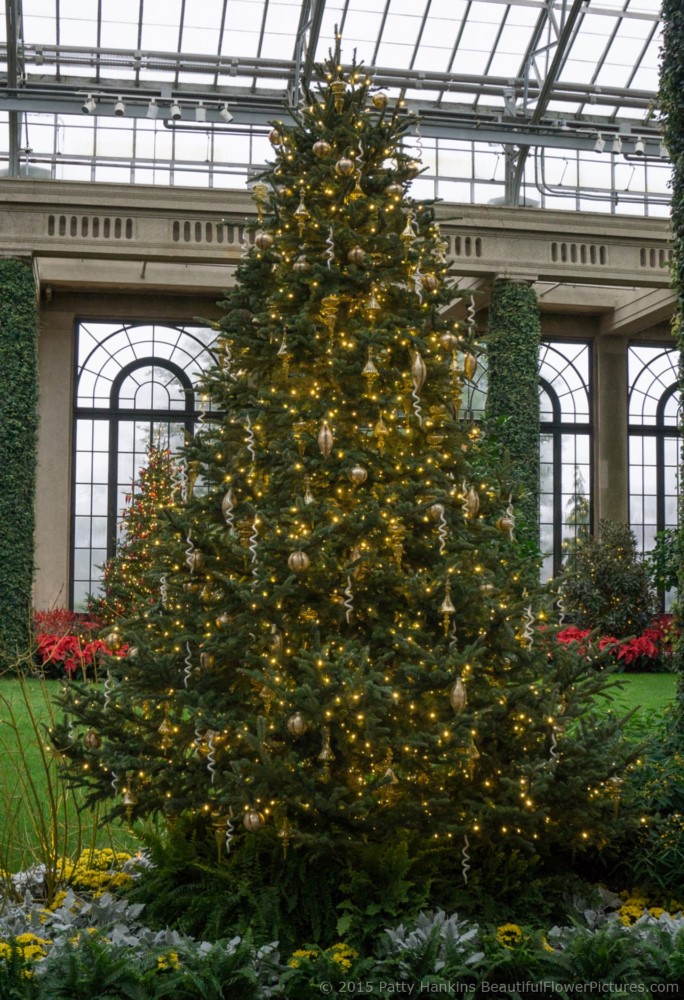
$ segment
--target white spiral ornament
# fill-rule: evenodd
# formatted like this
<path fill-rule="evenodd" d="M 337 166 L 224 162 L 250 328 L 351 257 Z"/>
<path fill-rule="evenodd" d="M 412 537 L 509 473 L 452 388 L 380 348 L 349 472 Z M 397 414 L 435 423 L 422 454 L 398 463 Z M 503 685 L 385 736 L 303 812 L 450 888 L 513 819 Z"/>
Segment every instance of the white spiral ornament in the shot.
<path fill-rule="evenodd" d="M 207 413 L 206 406 L 209 398 L 204 394 L 200 394 L 200 407 L 197 420 L 198 428 L 196 432 L 196 436 L 204 431 L 206 427 L 206 422 L 205 418 Z"/>
<path fill-rule="evenodd" d="M 555 730 L 552 730 L 551 736 L 551 740 L 549 756 L 549 762 L 553 764 L 557 764 L 560 755 L 557 750 L 558 743 Z"/>
<path fill-rule="evenodd" d="M 190 569 L 192 575 L 194 571 L 194 553 L 195 549 L 192 540 L 192 530 L 190 529 L 186 538 L 187 547 L 185 551 L 186 559 L 186 563 Z"/>
<path fill-rule="evenodd" d="M 226 853 L 230 853 L 231 845 L 234 838 L 234 826 L 232 821 L 234 817 L 232 808 L 230 808 L 228 814 L 226 822 L 225 843 Z"/>
<path fill-rule="evenodd" d="M 353 611 L 353 593 L 351 585 L 351 576 L 347 576 L 347 585 L 344 590 L 345 600 L 344 602 L 346 621 L 349 625 Z"/>
<path fill-rule="evenodd" d="M 258 542 L 258 527 L 259 521 L 258 514 L 255 514 L 252 526 L 252 531 L 250 538 L 249 550 L 251 554 L 252 572 L 252 576 L 256 582 L 258 575 L 258 554 L 257 550 Z"/>
<path fill-rule="evenodd" d="M 162 608 L 166 608 L 168 600 L 168 594 L 167 579 L 165 575 L 160 576 L 160 601 Z"/>
<path fill-rule="evenodd" d="M 464 845 L 461 853 L 462 859 L 461 865 L 464 884 L 468 884 L 468 874 L 471 868 L 469 863 L 470 857 L 468 849 L 469 847 L 469 842 L 467 834 L 464 837 Z"/>
<path fill-rule="evenodd" d="M 247 232 L 247 228 L 243 226 L 242 235 L 242 240 L 240 245 L 241 249 L 241 255 L 240 255 L 242 259 L 246 258 L 249 254 L 251 249 L 251 245 L 248 239 Z"/>
<path fill-rule="evenodd" d="M 445 517 L 445 513 L 443 505 L 441 505 L 439 525 L 438 526 L 438 533 L 439 549 L 440 555 L 443 555 L 446 549 L 446 544 L 448 536 L 447 526 L 447 522 Z"/>
<path fill-rule="evenodd" d="M 333 227 L 330 225 L 327 239 L 326 240 L 326 251 L 325 249 L 326 265 L 328 269 L 330 269 L 335 258 L 334 249 L 335 251 L 335 246 L 333 236 Z"/>
<path fill-rule="evenodd" d="M 474 297 L 470 295 L 467 310 L 467 327 L 469 338 L 472 334 L 475 323 L 475 314 Z"/>
<path fill-rule="evenodd" d="M 184 660 L 185 665 L 184 674 L 184 687 L 187 689 L 189 681 L 192 675 L 193 666 L 192 665 L 191 650 L 190 643 L 186 641 L 186 656 Z"/>
<path fill-rule="evenodd" d="M 525 609 L 524 613 L 525 617 L 525 621 L 523 629 L 523 638 L 527 645 L 527 649 L 531 649 L 533 645 L 534 637 L 533 625 L 535 620 L 531 605 L 528 605 Z"/>
<path fill-rule="evenodd" d="M 108 669 L 107 671 L 103 689 L 104 693 L 103 711 L 107 711 L 110 707 L 112 692 L 112 680 L 110 671 Z"/>
<path fill-rule="evenodd" d="M 562 592 L 561 592 L 557 603 L 558 607 L 559 614 L 558 623 L 559 627 L 562 627 L 564 623 L 566 615 L 566 608 Z"/>
<path fill-rule="evenodd" d="M 194 731 L 194 737 L 195 754 L 197 754 L 202 745 L 204 733 L 198 726 Z"/>
<path fill-rule="evenodd" d="M 450 651 L 457 646 L 457 639 L 456 624 L 454 619 L 452 618 L 449 636 L 450 634 L 449 649 Z"/>
<path fill-rule="evenodd" d="M 427 371 L 425 364 L 419 352 L 416 351 L 411 368 L 413 409 L 418 422 L 422 427 L 422 412 L 419 393 L 425 382 Z"/>
<path fill-rule="evenodd" d="M 412 273 L 412 278 L 414 285 L 414 291 L 418 298 L 420 303 L 422 303 L 423 295 L 423 285 L 422 283 L 423 275 L 418 264 Z"/>
<path fill-rule="evenodd" d="M 229 530 L 229 534 L 235 535 L 235 525 L 233 493 L 232 488 L 229 488 L 223 498 L 221 506 L 224 520 Z"/>
<path fill-rule="evenodd" d="M 173 477 L 174 483 L 181 501 L 185 502 L 187 498 L 188 479 L 185 459 L 181 457 L 177 462 Z"/>
<path fill-rule="evenodd" d="M 112 775 L 111 786 L 115 794 L 118 794 L 119 790 L 120 782 L 120 777 L 116 773 L 112 771 Z"/>
<path fill-rule="evenodd" d="M 216 734 L 212 729 L 205 734 L 208 738 L 207 768 L 211 776 L 211 784 L 213 785 L 216 775 L 216 760 L 215 755 L 216 751 L 215 738 Z"/>
<path fill-rule="evenodd" d="M 246 438 L 247 448 L 250 454 L 251 462 L 254 463 L 256 459 L 256 453 L 254 445 L 255 443 L 255 438 L 251 423 L 251 418 L 247 416 L 245 425 L 246 429 Z"/>

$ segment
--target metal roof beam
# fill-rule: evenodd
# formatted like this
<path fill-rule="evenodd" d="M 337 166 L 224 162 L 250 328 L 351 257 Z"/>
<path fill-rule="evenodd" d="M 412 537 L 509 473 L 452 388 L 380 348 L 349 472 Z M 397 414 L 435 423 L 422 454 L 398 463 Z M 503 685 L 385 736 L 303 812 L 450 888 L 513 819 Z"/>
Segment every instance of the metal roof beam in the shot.
<path fill-rule="evenodd" d="M 5 16 L 7 40 L 6 53 L 8 86 L 16 89 L 18 85 L 18 45 L 20 12 L 19 7 L 19 0 L 6 0 Z M 9 139 L 9 160 L 8 169 L 10 177 L 18 177 L 20 172 L 20 119 L 18 110 L 10 110 L 8 117 Z"/>
<path fill-rule="evenodd" d="M 585 9 L 586 0 L 573 0 L 572 6 L 558 35 L 557 44 L 549 69 L 540 89 L 532 115 L 528 120 L 529 124 L 534 125 L 542 119 L 550 101 L 556 98 L 554 90 L 571 44 L 577 23 Z M 520 194 L 525 164 L 531 144 L 522 142 L 519 146 L 515 167 L 507 185 L 507 195 L 513 205 L 519 204 Z"/>

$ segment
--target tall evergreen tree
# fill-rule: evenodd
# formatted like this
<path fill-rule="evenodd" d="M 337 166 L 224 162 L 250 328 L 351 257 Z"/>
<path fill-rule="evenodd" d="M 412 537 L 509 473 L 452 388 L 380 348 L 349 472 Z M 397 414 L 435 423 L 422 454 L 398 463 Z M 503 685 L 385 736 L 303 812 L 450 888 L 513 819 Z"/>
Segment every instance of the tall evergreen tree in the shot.
<path fill-rule="evenodd" d="M 91 609 L 100 620 L 109 624 L 139 616 L 161 601 L 167 577 L 175 571 L 183 557 L 182 537 L 174 528 L 168 514 L 181 502 L 184 485 L 184 477 L 179 464 L 169 450 L 152 446 L 147 451 L 146 460 L 126 500 L 126 505 L 123 511 L 121 539 L 116 554 L 105 564 L 102 582 L 102 596 L 92 600 Z"/>
<path fill-rule="evenodd" d="M 410 183 L 422 167 L 401 143 L 410 119 L 372 88 L 360 68 L 345 77 L 331 60 L 323 83 L 288 128 L 277 122 L 270 135 L 276 158 L 253 189 L 259 211 L 253 245 L 243 258 L 221 327 L 221 363 L 205 380 L 217 417 L 196 439 L 187 458 L 198 463 L 201 487 L 182 512 L 187 548 L 184 568 L 170 577 L 167 604 L 121 626 L 121 637 L 135 649 L 122 663 L 112 662 L 110 691 L 70 688 L 64 696 L 72 721 L 98 736 L 66 746 L 72 780 L 89 785 L 93 799 L 111 799 L 111 812 L 191 817 L 233 834 L 232 857 L 255 843 L 289 847 L 279 872 L 305 853 L 361 868 L 377 848 L 432 860 L 445 888 L 497 850 L 572 851 L 608 841 L 616 822 L 610 783 L 625 759 L 608 726 L 587 727 L 583 721 L 605 680 L 593 666 L 554 644 L 536 593 L 536 568 L 518 554 L 510 483 L 501 481 L 495 450 L 483 441 L 477 426 L 459 421 L 456 401 L 477 363 L 477 349 L 442 313 L 456 293 L 433 205 L 411 199 Z"/>

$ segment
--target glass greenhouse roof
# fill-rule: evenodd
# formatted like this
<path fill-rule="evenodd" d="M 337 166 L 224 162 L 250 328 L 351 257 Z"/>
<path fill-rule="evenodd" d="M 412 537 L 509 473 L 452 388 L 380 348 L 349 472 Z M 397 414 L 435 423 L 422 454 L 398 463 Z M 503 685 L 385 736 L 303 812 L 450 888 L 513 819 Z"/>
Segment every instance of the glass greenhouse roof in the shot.
<path fill-rule="evenodd" d="M 311 80 L 315 63 L 323 60 L 341 35 L 343 63 L 363 62 L 380 88 L 418 114 L 421 136 L 446 149 L 489 148 L 517 156 L 518 188 L 539 187 L 538 176 L 550 172 L 542 160 L 598 153 L 652 165 L 651 175 L 668 168 L 655 114 L 662 23 L 658 0 L 200 0 L 6 0 L 1 20 L 0 112 L 8 138 L 0 146 L 11 175 L 40 164 L 52 176 L 62 176 L 69 163 L 98 180 L 97 167 L 114 167 L 119 146 L 131 170 L 150 158 L 171 183 L 197 183 L 198 159 L 182 152 L 194 142 L 212 164 L 226 165 L 216 176 L 232 176 L 245 159 L 256 167 L 268 153 L 260 138 L 273 118 L 285 118 Z M 34 140 L 49 115 L 62 132 L 59 149 Z M 235 139 L 239 156 L 226 159 L 220 148 L 226 136 Z M 116 143 L 122 131 L 134 136 L 132 143 Z M 98 131 L 110 133 L 108 144 L 98 140 Z M 643 197 L 658 194 L 644 184 Z M 614 196 L 613 178 L 603 186 Z"/>

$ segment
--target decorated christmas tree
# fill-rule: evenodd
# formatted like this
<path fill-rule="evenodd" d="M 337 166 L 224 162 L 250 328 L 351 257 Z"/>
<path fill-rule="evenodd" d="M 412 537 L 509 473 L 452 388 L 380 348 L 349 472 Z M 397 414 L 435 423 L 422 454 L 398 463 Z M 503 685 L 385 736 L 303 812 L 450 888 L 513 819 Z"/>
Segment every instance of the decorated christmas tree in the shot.
<path fill-rule="evenodd" d="M 116 554 L 105 564 L 102 582 L 102 596 L 92 600 L 91 609 L 100 620 L 111 624 L 119 620 L 142 615 L 161 600 L 168 576 L 178 569 L 178 561 L 182 559 L 182 536 L 175 531 L 168 515 L 180 501 L 187 477 L 169 450 L 151 446 L 148 450 L 145 463 L 126 498 L 126 505 L 123 511 L 120 539 Z"/>
<path fill-rule="evenodd" d="M 593 697 L 607 682 L 590 661 L 557 644 L 536 583 L 537 566 L 524 561 L 516 545 L 514 484 L 502 480 L 497 450 L 458 411 L 464 383 L 476 373 L 478 349 L 471 326 L 463 330 L 444 314 L 457 293 L 449 277 L 448 248 L 431 204 L 412 200 L 409 186 L 422 167 L 401 141 L 412 120 L 371 87 L 361 68 L 345 73 L 331 60 L 321 84 L 287 126 L 276 122 L 270 135 L 275 160 L 253 187 L 258 219 L 220 326 L 220 365 L 204 380 L 214 413 L 186 456 L 199 466 L 198 490 L 177 514 L 186 538 L 185 565 L 168 575 L 164 604 L 121 624 L 107 642 L 131 644 L 128 657 L 112 663 L 109 689 L 69 688 L 64 698 L 77 738 L 58 733 L 72 781 L 83 783 L 117 815 L 158 816 L 213 831 L 231 860 L 258 849 L 281 878 L 304 858 L 315 859 L 316 878 L 288 884 L 294 908 L 312 899 L 325 867 L 365 874 L 370 893 L 380 856 L 422 867 L 421 900 L 448 904 L 451 894 L 511 852 L 543 857 L 606 845 L 618 823 L 615 799 L 625 755 L 610 724 L 587 723 Z"/>

